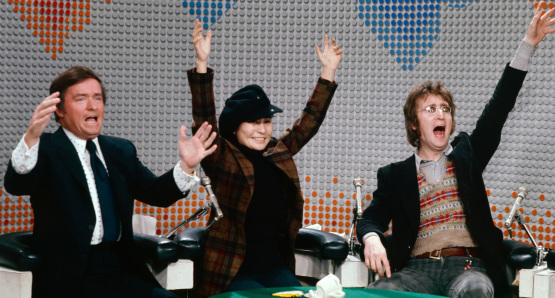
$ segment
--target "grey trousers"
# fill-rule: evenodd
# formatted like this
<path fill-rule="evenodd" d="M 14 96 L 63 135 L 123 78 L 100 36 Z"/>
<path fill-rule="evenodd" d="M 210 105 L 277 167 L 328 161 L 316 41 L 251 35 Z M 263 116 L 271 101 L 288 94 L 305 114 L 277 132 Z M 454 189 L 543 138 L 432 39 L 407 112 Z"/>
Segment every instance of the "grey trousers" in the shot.
<path fill-rule="evenodd" d="M 493 283 L 487 275 L 482 261 L 477 258 L 454 256 L 448 256 L 438 259 L 411 259 L 406 267 L 396 272 L 392 273 L 391 278 L 382 278 L 370 284 L 368 288 L 384 289 L 409 292 L 414 292 L 453 297 L 494 297 L 494 291 Z M 470 269 L 464 270 L 465 266 L 467 265 L 472 261 Z"/>

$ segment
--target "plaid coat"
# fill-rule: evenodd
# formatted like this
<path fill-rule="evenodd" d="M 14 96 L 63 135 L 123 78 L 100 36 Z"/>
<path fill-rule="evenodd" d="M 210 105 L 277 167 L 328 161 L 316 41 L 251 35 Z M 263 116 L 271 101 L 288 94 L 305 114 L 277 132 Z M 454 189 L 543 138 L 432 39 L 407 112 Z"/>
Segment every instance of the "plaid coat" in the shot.
<path fill-rule="evenodd" d="M 223 213 L 224 217 L 205 232 L 203 265 L 199 290 L 199 294 L 203 296 L 215 295 L 225 290 L 240 269 L 245 253 L 245 240 L 244 225 L 246 214 L 254 189 L 254 172 L 252 164 L 233 144 L 219 135 L 214 142 L 219 146 L 214 153 L 203 160 L 201 164 L 205 172 L 211 179 L 211 184 Z M 289 129 L 278 139 L 272 138 L 264 156 L 278 167 L 290 179 L 286 182 L 287 208 L 287 215 L 285 219 L 289 229 L 282 236 L 284 245 L 280 249 L 287 266 L 295 272 L 294 242 L 302 223 L 303 201 L 297 169 L 292 157 L 315 135 L 324 119 L 337 86 L 335 82 L 319 79 L 318 83 L 301 115 Z M 193 69 L 187 72 L 192 95 L 193 118 L 194 118 L 193 128 L 195 132 L 205 120 L 212 125 L 213 131 L 218 131 L 213 89 L 213 81 L 214 71 L 210 68 L 206 74 L 199 74 Z"/>

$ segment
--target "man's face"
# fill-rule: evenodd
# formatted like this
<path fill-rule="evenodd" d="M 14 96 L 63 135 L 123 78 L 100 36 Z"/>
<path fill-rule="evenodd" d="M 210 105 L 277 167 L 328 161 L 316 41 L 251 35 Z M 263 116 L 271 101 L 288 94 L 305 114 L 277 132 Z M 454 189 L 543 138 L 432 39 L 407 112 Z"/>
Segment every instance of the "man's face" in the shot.
<path fill-rule="evenodd" d="M 418 123 L 418 127 L 414 125 L 411 127 L 418 132 L 420 143 L 419 154 L 423 159 L 437 160 L 448 144 L 453 125 L 453 121 L 451 113 L 442 112 L 441 108 L 450 106 L 441 96 L 431 94 L 426 97 L 417 98 L 416 106 Z M 435 107 L 435 114 L 430 113 L 425 109 L 428 107 Z"/>
<path fill-rule="evenodd" d="M 97 80 L 90 78 L 71 86 L 66 90 L 63 104 L 64 110 L 57 109 L 56 114 L 60 117 L 59 122 L 64 128 L 68 130 L 81 139 L 85 140 L 89 140 L 93 139 L 99 135 L 102 128 L 104 116 L 104 104 L 101 85 Z"/>
<path fill-rule="evenodd" d="M 263 118 L 255 121 L 247 122 L 242 122 L 239 126 L 236 132 L 236 136 L 239 143 L 247 148 L 255 150 L 260 151 L 264 150 L 270 141 L 273 130 L 272 118 Z"/>

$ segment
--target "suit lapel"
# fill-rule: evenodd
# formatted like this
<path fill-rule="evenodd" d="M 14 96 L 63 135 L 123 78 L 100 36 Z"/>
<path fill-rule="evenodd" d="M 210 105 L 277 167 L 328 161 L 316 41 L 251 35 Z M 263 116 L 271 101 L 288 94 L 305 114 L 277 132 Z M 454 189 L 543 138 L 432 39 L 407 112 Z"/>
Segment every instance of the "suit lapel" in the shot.
<path fill-rule="evenodd" d="M 88 188 L 85 175 L 83 170 L 82 165 L 75 148 L 61 127 L 53 134 L 53 143 L 57 149 L 56 151 L 60 160 L 62 164 L 66 166 L 81 186 L 88 190 Z"/>
<path fill-rule="evenodd" d="M 52 141 L 53 145 L 56 147 L 56 152 L 59 158 L 61 166 L 65 166 L 73 176 L 77 182 L 89 195 L 88 197 L 83 196 L 79 196 L 90 215 L 94 219 L 95 217 L 94 208 L 92 204 L 90 192 L 87 183 L 86 178 L 81 161 L 74 146 L 61 127 L 53 134 Z"/>
<path fill-rule="evenodd" d="M 413 229 L 417 230 L 420 223 L 420 199 L 416 174 L 416 163 L 414 155 L 412 156 L 400 164 L 395 168 L 398 173 L 394 173 L 393 177 L 402 177 L 398 180 L 399 186 L 397 189 L 401 203 L 409 219 L 409 221 Z"/>

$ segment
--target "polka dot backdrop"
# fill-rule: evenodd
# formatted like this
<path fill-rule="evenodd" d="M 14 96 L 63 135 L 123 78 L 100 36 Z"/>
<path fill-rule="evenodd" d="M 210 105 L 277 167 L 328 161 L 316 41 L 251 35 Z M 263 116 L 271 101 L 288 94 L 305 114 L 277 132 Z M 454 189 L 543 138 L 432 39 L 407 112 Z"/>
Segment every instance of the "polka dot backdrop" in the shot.
<path fill-rule="evenodd" d="M 304 225 L 320 224 L 327 232 L 348 233 L 352 223 L 355 191 L 353 177 L 364 177 L 363 207 L 371 203 L 378 167 L 404 159 L 414 152 L 405 139 L 402 107 L 406 95 L 414 84 L 425 78 L 440 79 L 454 93 L 457 106 L 457 130 L 471 132 L 505 65 L 511 59 L 539 1 L 531 0 L 490 1 L 466 0 L 326 0 L 322 1 L 278 0 L 162 1 L 132 0 L 110 1 L 38 1 L 10 0 L 1 2 L 0 45 L 0 115 L 2 138 L 0 145 L 0 232 L 6 233 L 33 229 L 33 212 L 28 197 L 12 196 L 3 189 L 3 175 L 13 149 L 24 133 L 35 106 L 46 96 L 51 78 L 72 65 L 83 65 L 93 68 L 104 80 L 108 93 L 104 134 L 126 137 L 135 143 L 143 163 L 158 175 L 170 170 L 179 158 L 177 144 L 179 126 L 192 124 L 191 105 L 185 70 L 194 66 L 195 58 L 191 37 L 194 18 L 201 19 L 204 27 L 214 32 L 210 66 L 216 70 L 215 85 L 216 107 L 221 110 L 224 99 L 242 86 L 253 83 L 261 85 L 274 103 L 286 111 L 274 119 L 274 135 L 280 134 L 299 116 L 321 70 L 313 46 L 321 45 L 324 33 L 336 38 L 346 54 L 336 75 L 339 86 L 321 130 L 295 158 L 300 174 L 304 201 Z M 555 155 L 552 151 L 555 134 L 545 123 L 552 121 L 555 110 L 552 101 L 554 75 L 550 66 L 555 55 L 551 50 L 554 40 L 550 35 L 537 51 L 517 104 L 506 123 L 501 144 L 484 174 L 494 223 L 509 237 L 503 224 L 513 204 L 518 186 L 526 186 L 530 192 L 519 209 L 540 245 L 554 246 L 555 220 L 552 213 L 555 191 L 552 181 Z M 135 202 L 135 213 L 157 218 L 157 233 L 164 234 L 209 201 L 205 189 L 197 185 L 188 197 L 165 209 Z M 528 236 L 514 224 L 513 238 L 530 243 Z M 205 226 L 208 215 L 184 227 Z M 57 126 L 52 120 L 46 129 L 53 132 Z M 553 7 L 554 1 L 547 1 L 545 9 Z"/>

